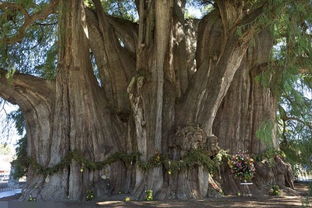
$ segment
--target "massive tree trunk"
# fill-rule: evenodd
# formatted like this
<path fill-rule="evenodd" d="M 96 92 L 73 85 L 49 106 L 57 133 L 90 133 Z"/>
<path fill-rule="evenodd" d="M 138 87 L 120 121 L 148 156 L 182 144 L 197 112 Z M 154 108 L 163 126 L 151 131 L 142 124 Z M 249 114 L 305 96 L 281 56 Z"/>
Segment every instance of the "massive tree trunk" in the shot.
<path fill-rule="evenodd" d="M 275 102 L 268 90 L 261 87 L 254 79 L 258 68 L 267 61 L 267 57 L 262 57 L 263 50 L 267 55 L 271 45 L 270 39 L 263 49 L 252 47 L 246 55 L 250 41 L 258 31 L 252 24 L 242 29 L 242 35 L 238 31 L 238 27 L 253 21 L 256 14 L 246 12 L 239 2 L 226 0 L 217 2 L 216 9 L 199 21 L 184 20 L 185 0 L 156 0 L 136 1 L 139 13 L 139 20 L 138 24 L 116 18 L 105 14 L 99 0 L 93 0 L 95 9 L 85 8 L 82 0 L 60 0 L 60 15 L 59 60 L 56 81 L 47 81 L 27 75 L 15 74 L 12 81 L 8 80 L 1 76 L 0 88 L 0 96 L 19 105 L 24 113 L 27 125 L 28 155 L 42 167 L 53 167 L 61 162 L 70 153 L 79 151 L 85 159 L 96 162 L 108 159 L 116 152 L 129 153 L 140 152 L 140 157 L 130 163 L 137 162 L 135 166 L 118 161 L 98 170 L 91 167 L 84 167 L 83 159 L 72 160 L 54 174 L 44 174 L 30 169 L 26 186 L 21 199 L 26 199 L 31 195 L 41 200 L 62 199 L 83 199 L 89 190 L 94 191 L 96 196 L 106 198 L 119 192 L 128 193 L 138 199 L 144 199 L 146 189 L 153 190 L 156 199 L 177 199 L 206 198 L 215 185 L 211 176 L 199 162 L 188 169 L 183 169 L 172 174 L 164 164 L 152 166 L 148 169 L 142 168 L 139 163 L 150 161 L 164 155 L 170 160 L 180 161 L 191 151 L 205 149 L 208 157 L 213 158 L 218 149 L 214 144 L 215 140 L 213 133 L 221 138 L 221 146 L 234 152 L 241 149 L 257 153 L 267 148 L 255 138 L 255 133 L 261 122 L 274 117 Z M 94 75 L 90 58 L 95 57 L 100 83 Z M 223 100 L 234 78 L 233 86 L 224 101 Z M 237 117 L 238 121 L 233 124 L 230 116 Z M 193 40 L 197 39 L 196 48 Z M 232 143 L 238 144 L 235 148 Z M 1 75 L 6 73 L 2 70 Z"/>
<path fill-rule="evenodd" d="M 105 91 L 99 87 L 95 78 L 90 60 L 88 40 L 84 32 L 85 22 L 85 16 L 82 1 L 61 1 L 60 49 L 59 54 L 58 74 L 55 81 L 47 81 L 32 77 L 18 74 L 14 76 L 11 84 L 2 77 L 1 89 L 3 88 L 1 95 L 8 100 L 20 105 L 25 117 L 28 142 L 28 155 L 43 167 L 51 167 L 61 162 L 65 155 L 72 151 L 77 150 L 83 153 L 83 156 L 92 161 L 102 161 L 113 152 L 122 151 L 126 149 L 121 140 L 126 137 L 126 132 L 119 130 L 126 127 L 115 114 L 108 109 L 109 104 L 105 99 Z M 89 189 L 106 173 L 113 177 L 114 184 L 103 184 L 102 193 L 107 186 L 112 186 L 118 189 L 123 188 L 126 175 L 125 170 L 120 170 L 122 164 L 114 164 L 109 170 L 91 171 L 83 167 L 74 160 L 67 167 L 50 176 L 39 174 L 34 170 L 30 169 L 27 175 L 27 184 L 23 192 L 22 199 L 27 199 L 31 195 L 40 199 L 49 200 L 68 199 L 82 199 L 85 192 Z M 35 85 L 30 87 L 27 85 Z"/>
<path fill-rule="evenodd" d="M 269 87 L 265 87 L 261 82 L 262 73 L 268 73 L 265 71 L 269 70 L 270 52 L 273 45 L 272 35 L 268 32 L 264 31 L 255 38 L 252 46 L 250 46 L 235 76 L 228 92 L 218 110 L 217 118 L 214 124 L 214 132 L 219 139 L 219 144 L 221 148 L 227 150 L 231 153 L 246 152 L 250 154 L 257 154 L 262 152 L 269 147 L 277 146 L 277 141 L 264 141 L 264 138 L 257 138 L 256 133 L 266 121 L 274 123 L 276 108 L 276 100 Z M 274 128 L 272 128 L 272 133 L 274 140 L 277 140 L 274 136 Z"/>
<path fill-rule="evenodd" d="M 258 155 L 266 151 L 279 148 L 278 144 L 277 131 L 275 124 L 277 107 L 277 101 L 268 84 L 262 81 L 264 74 L 271 77 L 265 82 L 269 82 L 273 80 L 273 69 L 269 67 L 270 58 L 270 54 L 273 44 L 272 34 L 267 31 L 263 31 L 254 38 L 253 45 L 250 46 L 238 70 L 235 75 L 230 87 L 218 111 L 213 130 L 216 135 L 219 139 L 219 144 L 222 149 L 227 150 L 230 154 L 245 153 L 252 155 Z M 252 193 L 257 194 L 269 193 L 269 189 L 274 185 L 278 185 L 282 188 L 288 187 L 293 188 L 291 169 L 287 163 L 283 162 L 280 158 L 276 157 L 274 164 L 263 163 L 257 161 L 255 164 L 256 170 L 256 174 L 253 180 L 254 184 L 251 188 Z M 244 191 L 242 186 L 238 183 L 241 182 L 235 178 L 226 164 L 221 167 L 221 184 L 223 189 L 226 194 L 234 194 Z M 257 133 L 257 132 L 266 131 L 266 135 Z M 271 70 L 271 75 L 267 71 Z"/>

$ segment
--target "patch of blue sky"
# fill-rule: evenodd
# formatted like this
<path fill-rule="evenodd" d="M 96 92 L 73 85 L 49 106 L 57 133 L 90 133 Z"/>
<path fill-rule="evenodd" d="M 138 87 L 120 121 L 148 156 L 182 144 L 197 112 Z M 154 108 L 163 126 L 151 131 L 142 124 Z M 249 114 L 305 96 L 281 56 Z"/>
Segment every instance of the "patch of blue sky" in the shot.
<path fill-rule="evenodd" d="M 198 19 L 202 18 L 204 14 L 202 10 L 203 9 L 198 8 L 200 7 L 196 7 L 194 6 L 190 5 L 186 7 L 186 14 L 191 17 L 197 18 Z"/>
<path fill-rule="evenodd" d="M 0 144 L 7 144 L 12 147 L 14 147 L 17 142 L 21 137 L 22 136 L 19 136 L 15 127 L 14 121 L 13 120 L 9 120 L 7 119 L 7 115 L 13 111 L 19 110 L 17 105 L 10 104 L 10 103 L 5 101 L 0 98 Z"/>

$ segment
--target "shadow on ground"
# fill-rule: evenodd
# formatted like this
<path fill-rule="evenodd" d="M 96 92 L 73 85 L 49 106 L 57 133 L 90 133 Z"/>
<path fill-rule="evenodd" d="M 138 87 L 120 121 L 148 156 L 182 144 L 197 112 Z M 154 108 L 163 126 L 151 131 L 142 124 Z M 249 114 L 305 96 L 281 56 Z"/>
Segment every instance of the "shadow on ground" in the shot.
<path fill-rule="evenodd" d="M 299 184 L 296 186 L 296 190 L 301 193 L 301 196 L 268 197 L 241 197 L 227 196 L 222 198 L 214 199 L 200 200 L 178 201 L 153 201 L 149 202 L 143 201 L 132 201 L 128 202 L 116 201 L 90 202 L 17 202 L 17 196 L 9 198 L 0 199 L 0 208 L 69 208 L 100 208 L 104 207 L 119 208 L 136 208 L 140 207 L 145 208 L 235 208 L 233 207 L 242 208 L 252 207 L 255 208 L 270 207 L 274 208 L 285 207 L 312 207 L 312 197 L 306 196 L 308 190 L 306 185 Z"/>

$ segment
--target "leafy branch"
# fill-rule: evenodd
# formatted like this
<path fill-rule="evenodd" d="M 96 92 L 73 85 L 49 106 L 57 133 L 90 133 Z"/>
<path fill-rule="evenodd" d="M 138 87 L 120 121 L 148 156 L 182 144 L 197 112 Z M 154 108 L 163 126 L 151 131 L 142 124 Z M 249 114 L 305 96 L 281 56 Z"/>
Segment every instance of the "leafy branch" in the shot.
<path fill-rule="evenodd" d="M 24 38 L 26 31 L 32 24 L 36 23 L 36 21 L 46 19 L 50 14 L 54 12 L 58 4 L 59 0 L 53 0 L 48 4 L 41 10 L 31 15 L 27 11 L 23 6 L 23 5 L 18 3 L 0 2 L 0 10 L 9 10 L 11 9 L 19 11 L 24 15 L 24 22 L 23 24 L 13 36 L 4 38 L 1 41 L 7 44 L 12 44 L 20 41 Z"/>

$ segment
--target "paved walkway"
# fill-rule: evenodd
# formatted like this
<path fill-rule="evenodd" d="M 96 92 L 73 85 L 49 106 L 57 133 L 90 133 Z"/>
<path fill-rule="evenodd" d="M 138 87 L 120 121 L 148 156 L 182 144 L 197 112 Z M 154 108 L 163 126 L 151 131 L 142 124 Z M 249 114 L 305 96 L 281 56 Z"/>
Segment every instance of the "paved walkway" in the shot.
<path fill-rule="evenodd" d="M 291 208 L 300 207 L 309 207 L 312 205 L 312 201 L 308 202 L 311 204 L 304 202 L 305 198 L 298 197 L 268 198 L 255 198 L 233 197 L 228 197 L 219 199 L 188 201 L 163 201 L 143 202 L 139 201 L 125 202 L 117 201 L 97 202 L 32 202 L 20 202 L 14 201 L 4 202 L 0 202 L 0 208 L 37 208 L 41 207 L 48 208 L 100 208 L 104 207 L 119 208 L 245 208 L 249 207 L 256 208 L 268 207 L 281 208 L 287 207 Z"/>
<path fill-rule="evenodd" d="M 17 189 L 5 188 L 7 189 L 2 189 L 0 193 L 0 199 L 3 198 L 7 197 L 14 196 L 17 194 L 21 193 L 22 189 Z"/>
<path fill-rule="evenodd" d="M 247 207 L 256 208 L 268 207 L 271 208 L 282 208 L 287 207 L 291 208 L 302 207 L 312 207 L 312 197 L 302 196 L 295 196 L 273 197 L 241 197 L 227 196 L 222 198 L 214 199 L 200 200 L 178 201 L 154 201 L 150 202 L 142 201 L 132 201 L 128 202 L 116 201 L 88 202 L 20 202 L 16 201 L 18 198 L 13 196 L 0 199 L 0 208 L 100 208 L 104 207 L 119 208 L 249 208 Z M 306 184 L 296 184 L 296 190 L 302 194 L 302 195 L 307 194 L 308 189 Z"/>

